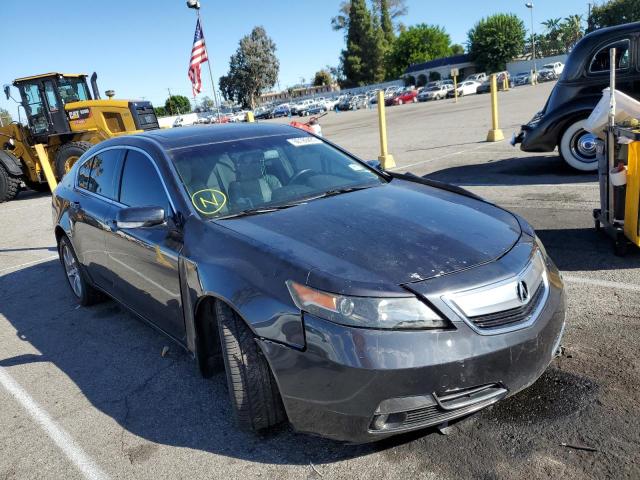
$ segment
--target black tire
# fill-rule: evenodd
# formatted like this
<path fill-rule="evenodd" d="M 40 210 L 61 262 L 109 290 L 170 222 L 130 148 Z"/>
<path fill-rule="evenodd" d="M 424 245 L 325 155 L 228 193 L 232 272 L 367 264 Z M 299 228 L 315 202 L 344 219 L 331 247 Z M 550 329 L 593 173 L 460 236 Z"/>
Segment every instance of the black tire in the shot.
<path fill-rule="evenodd" d="M 70 142 L 61 146 L 56 153 L 54 162 L 55 168 L 55 174 L 57 179 L 60 180 L 71 167 L 76 160 L 90 148 L 94 145 L 88 142 Z"/>
<path fill-rule="evenodd" d="M 0 203 L 12 200 L 16 197 L 20 189 L 21 182 L 20 178 L 12 175 L 8 172 L 2 164 L 0 164 Z"/>
<path fill-rule="evenodd" d="M 276 425 L 285 420 L 286 416 L 278 388 L 269 366 L 258 346 L 252 332 L 240 317 L 223 302 L 216 301 L 216 316 L 218 320 L 221 346 L 225 367 L 230 398 L 237 422 L 241 429 L 249 431 L 259 431 Z"/>
<path fill-rule="evenodd" d="M 80 305 L 85 306 L 90 306 L 104 299 L 104 296 L 90 284 L 82 267 L 76 255 L 69 238 L 63 235 L 58 242 L 58 251 L 60 260 L 69 286 L 74 296 Z M 66 249 L 72 257 L 77 273 L 77 285 L 74 286 L 65 258 Z"/>

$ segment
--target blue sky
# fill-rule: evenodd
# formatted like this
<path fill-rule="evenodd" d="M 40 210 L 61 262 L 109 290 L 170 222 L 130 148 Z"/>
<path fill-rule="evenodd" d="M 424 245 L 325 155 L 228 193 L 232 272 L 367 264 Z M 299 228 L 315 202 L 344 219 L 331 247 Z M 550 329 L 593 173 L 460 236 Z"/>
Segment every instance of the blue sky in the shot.
<path fill-rule="evenodd" d="M 195 12 L 186 8 L 184 0 L 63 0 L 2 0 L 1 30 L 5 41 L 0 72 L 0 84 L 10 83 L 16 77 L 51 71 L 87 73 L 98 71 L 101 92 L 109 88 L 114 89 L 118 98 L 145 98 L 157 105 L 164 104 L 168 86 L 173 93 L 191 96 L 187 70 L 195 23 Z M 330 19 L 338 10 L 340 0 L 201 0 L 204 31 L 215 80 L 227 71 L 229 58 L 237 48 L 238 40 L 256 25 L 263 25 L 276 44 L 280 65 L 280 87 L 285 87 L 311 77 L 319 69 L 327 65 L 337 65 L 340 52 L 344 45 L 343 33 L 331 31 Z M 467 32 L 479 18 L 498 12 L 510 12 L 520 15 L 529 28 L 530 18 L 523 0 L 458 0 L 454 2 L 436 2 L 432 0 L 407 0 L 410 12 L 402 21 L 407 25 L 425 22 L 444 26 L 456 43 L 465 43 Z M 587 2 L 579 0 L 538 0 L 534 6 L 536 29 L 540 27 L 539 22 L 548 18 L 587 12 Z M 212 94 L 207 70 L 203 69 L 204 94 Z M 0 105 L 15 114 L 15 106 L 1 97 Z"/>

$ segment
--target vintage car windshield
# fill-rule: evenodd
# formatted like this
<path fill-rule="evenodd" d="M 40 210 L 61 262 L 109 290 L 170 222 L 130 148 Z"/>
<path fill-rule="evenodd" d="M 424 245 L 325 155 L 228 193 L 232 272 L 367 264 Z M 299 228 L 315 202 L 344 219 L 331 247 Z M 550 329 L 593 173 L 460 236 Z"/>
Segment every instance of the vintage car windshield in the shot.
<path fill-rule="evenodd" d="M 192 204 L 203 218 L 216 218 L 230 216 L 251 210 L 283 207 L 325 194 L 360 188 L 367 188 L 386 183 L 385 179 L 359 162 L 319 139 L 302 131 L 289 134 L 269 136 L 178 148 L 169 151 L 173 162 Z"/>

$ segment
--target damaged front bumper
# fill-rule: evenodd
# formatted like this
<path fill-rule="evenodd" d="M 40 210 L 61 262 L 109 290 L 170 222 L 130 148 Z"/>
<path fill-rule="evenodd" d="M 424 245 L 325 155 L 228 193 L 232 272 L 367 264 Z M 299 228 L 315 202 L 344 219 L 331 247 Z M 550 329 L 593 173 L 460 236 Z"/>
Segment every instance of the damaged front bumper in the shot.
<path fill-rule="evenodd" d="M 408 330 L 385 331 L 342 326 L 308 314 L 304 316 L 306 348 L 302 351 L 267 341 L 260 342 L 279 386 L 289 420 L 296 430 L 334 439 L 356 443 L 375 441 L 394 434 L 438 425 L 471 414 L 529 386 L 544 372 L 558 350 L 565 323 L 565 297 L 559 274 L 551 262 L 548 297 L 535 322 L 525 328 L 494 335 L 481 335 L 464 321 L 454 321 L 455 329 L 438 331 Z"/>

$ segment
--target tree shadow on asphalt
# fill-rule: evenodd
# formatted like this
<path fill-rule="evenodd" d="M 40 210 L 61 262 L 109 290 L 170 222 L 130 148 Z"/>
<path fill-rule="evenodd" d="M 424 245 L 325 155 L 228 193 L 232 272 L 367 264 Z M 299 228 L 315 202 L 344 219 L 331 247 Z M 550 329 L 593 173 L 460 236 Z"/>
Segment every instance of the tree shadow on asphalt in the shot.
<path fill-rule="evenodd" d="M 234 422 L 223 371 L 210 379 L 202 378 L 191 355 L 111 300 L 85 309 L 77 307 L 58 261 L 53 260 L 4 275 L 0 279 L 0 289 L 3 293 L 0 311 L 16 330 L 19 339 L 32 345 L 40 354 L 29 353 L 0 359 L 0 367 L 11 367 L 41 362 L 51 363 L 76 384 L 93 407 L 112 418 L 125 430 L 150 442 L 205 451 L 259 463 L 319 465 L 361 456 L 393 447 L 419 435 L 401 436 L 380 444 L 350 445 L 294 432 L 286 424 L 261 436 L 240 431 Z M 123 447 L 123 454 L 135 459 L 139 444 L 129 449 Z M 45 289 L 33 288 L 43 277 L 49 279 Z M 157 447 L 149 444 L 144 456 L 149 456 Z M 168 355 L 161 355 L 164 345 L 169 347 Z"/>
<path fill-rule="evenodd" d="M 547 184 L 551 185 L 558 184 L 570 184 L 589 183 L 597 181 L 597 175 L 593 173 L 578 172 L 570 167 L 556 155 L 542 156 L 537 155 L 526 157 L 516 157 L 469 165 L 464 165 L 447 168 L 425 175 L 426 178 L 459 185 L 469 185 L 506 186 Z"/>

